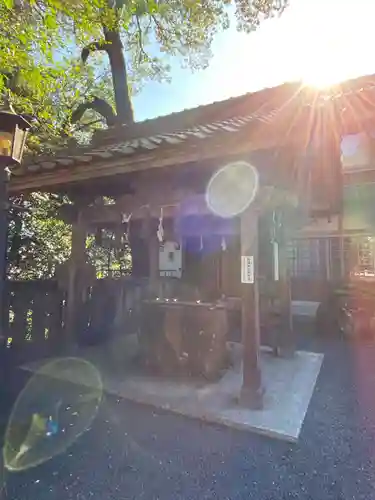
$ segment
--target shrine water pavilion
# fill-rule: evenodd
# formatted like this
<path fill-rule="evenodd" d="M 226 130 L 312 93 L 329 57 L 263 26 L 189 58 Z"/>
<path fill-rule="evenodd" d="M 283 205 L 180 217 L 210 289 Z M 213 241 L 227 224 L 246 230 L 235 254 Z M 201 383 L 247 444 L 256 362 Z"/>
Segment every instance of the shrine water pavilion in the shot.
<path fill-rule="evenodd" d="M 373 110 L 361 104 L 375 91 L 365 78 L 341 84 L 327 93 L 291 83 L 142 122 L 114 127 L 95 133 L 90 146 L 63 150 L 52 156 L 28 158 L 11 172 L 9 195 L 43 192 L 64 194 L 71 201 L 60 208 L 59 216 L 72 226 L 71 257 L 56 269 L 52 280 L 7 283 L 7 291 L 4 343 L 11 339 L 11 351 L 19 362 L 60 352 L 77 343 L 105 343 L 110 336 L 139 335 L 145 368 L 168 376 L 181 374 L 215 379 L 226 364 L 225 342 L 234 337 L 243 343 L 243 386 L 241 396 L 245 403 L 260 405 L 262 386 L 258 356 L 261 343 L 270 345 L 275 355 L 292 356 L 295 345 L 291 312 L 291 292 L 287 246 L 293 230 L 293 213 L 305 214 L 308 218 L 329 219 L 341 213 L 342 183 L 340 152 L 340 137 L 370 127 Z M 87 235 L 94 235 L 97 243 L 106 246 L 108 232 L 112 233 L 111 244 L 117 252 L 126 253 L 131 261 L 131 275 L 98 277 L 97 269 L 85 259 Z M 247 203 L 240 202 L 244 192 L 248 195 Z M 243 187 L 252 184 L 251 193 Z"/>

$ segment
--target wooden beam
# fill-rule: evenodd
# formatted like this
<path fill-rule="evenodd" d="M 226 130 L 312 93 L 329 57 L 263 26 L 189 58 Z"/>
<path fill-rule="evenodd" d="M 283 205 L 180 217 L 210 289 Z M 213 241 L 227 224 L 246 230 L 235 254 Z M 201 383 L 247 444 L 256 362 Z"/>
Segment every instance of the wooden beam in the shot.
<path fill-rule="evenodd" d="M 272 127 L 268 133 L 256 136 L 239 131 L 220 141 L 208 140 L 190 144 L 188 149 L 174 147 L 157 150 L 153 153 L 124 156 L 115 160 L 104 162 L 95 162 L 72 166 L 68 168 L 54 170 L 47 172 L 40 171 L 20 176 L 12 176 L 9 188 L 11 194 L 27 191 L 50 188 L 55 191 L 59 187 L 84 181 L 141 171 L 157 169 L 165 167 L 191 163 L 202 163 L 208 160 L 216 160 L 221 163 L 226 159 L 255 151 L 271 149 L 277 147 L 283 147 L 287 144 L 291 146 L 299 141 L 295 134 L 288 137 L 288 141 L 278 133 L 272 132 Z"/>
<path fill-rule="evenodd" d="M 126 195 L 118 199 L 115 204 L 107 205 L 95 205 L 83 208 L 81 212 L 82 219 L 89 227 L 105 227 L 106 225 L 121 224 L 122 220 L 122 214 L 131 214 L 131 220 L 142 220 L 148 213 L 153 218 L 158 218 L 160 215 L 160 210 L 163 206 L 163 214 L 165 218 L 174 217 L 179 213 L 181 204 L 185 204 L 183 211 L 184 216 L 206 216 L 213 215 L 207 205 L 204 193 L 197 194 L 190 189 L 170 189 L 161 183 L 160 188 L 156 190 L 154 183 L 154 193 L 147 186 L 144 190 L 138 185 L 136 195 Z M 70 224 L 76 219 L 76 210 L 74 205 L 65 205 L 60 210 L 59 217 L 66 222 Z M 261 187 L 259 197 L 262 201 L 267 199 L 268 187 Z M 191 204 L 185 203 L 190 200 Z"/>
<path fill-rule="evenodd" d="M 121 224 L 122 220 L 122 214 L 131 214 L 132 220 L 142 219 L 148 214 L 153 218 L 159 218 L 162 206 L 164 217 L 174 217 L 179 210 L 180 205 L 187 200 L 194 198 L 194 202 L 191 206 L 184 209 L 184 215 L 213 215 L 206 204 L 204 194 L 198 195 L 190 191 L 184 190 L 178 190 L 170 191 L 160 186 L 160 193 L 153 195 L 151 191 L 141 191 L 137 194 L 133 196 L 127 195 L 120 199 L 115 204 L 109 205 L 94 205 L 83 209 L 81 214 L 82 218 L 88 225 L 92 225 Z M 71 223 L 75 215 L 74 210 L 70 204 L 60 210 L 59 217 L 67 223 Z"/>
<path fill-rule="evenodd" d="M 241 241 L 241 261 L 243 257 L 252 257 L 253 261 L 253 279 L 251 283 L 242 283 L 241 287 L 242 291 L 242 333 L 243 355 L 243 383 L 240 396 L 240 401 L 241 405 L 254 409 L 261 409 L 263 406 L 263 391 L 261 377 L 261 372 L 259 359 L 260 341 L 259 297 L 258 280 L 258 214 L 253 204 L 249 206 L 241 215 L 241 223 L 240 227 Z M 244 282 L 243 270 L 241 268 L 241 278 Z"/>

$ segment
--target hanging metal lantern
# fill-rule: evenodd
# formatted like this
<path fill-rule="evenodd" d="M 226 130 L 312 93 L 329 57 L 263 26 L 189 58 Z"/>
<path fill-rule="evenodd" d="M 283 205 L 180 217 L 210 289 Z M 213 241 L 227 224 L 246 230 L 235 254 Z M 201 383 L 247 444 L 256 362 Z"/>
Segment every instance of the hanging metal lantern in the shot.
<path fill-rule="evenodd" d="M 0 161 L 3 167 L 21 163 L 24 150 L 27 134 L 31 126 L 29 122 L 25 118 L 10 111 L 0 111 Z"/>

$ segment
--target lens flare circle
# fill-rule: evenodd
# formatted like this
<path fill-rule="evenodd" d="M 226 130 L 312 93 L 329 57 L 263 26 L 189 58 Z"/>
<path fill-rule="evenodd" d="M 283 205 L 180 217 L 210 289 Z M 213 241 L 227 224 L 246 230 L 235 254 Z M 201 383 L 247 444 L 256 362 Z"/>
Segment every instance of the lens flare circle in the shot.
<path fill-rule="evenodd" d="M 206 191 L 206 203 L 212 213 L 222 218 L 231 218 L 240 214 L 249 207 L 256 197 L 259 187 L 259 175 L 257 169 L 249 163 L 244 161 L 232 162 L 222 167 L 214 173 L 209 182 Z"/>
<path fill-rule="evenodd" d="M 102 398 L 103 388 L 100 372 L 92 364 L 85 360 L 77 358 L 60 358 L 47 363 L 32 376 L 16 400 L 9 419 L 5 434 L 3 453 L 4 468 L 12 472 L 18 472 L 38 465 L 63 452 L 81 435 L 89 428 L 97 413 Z"/>

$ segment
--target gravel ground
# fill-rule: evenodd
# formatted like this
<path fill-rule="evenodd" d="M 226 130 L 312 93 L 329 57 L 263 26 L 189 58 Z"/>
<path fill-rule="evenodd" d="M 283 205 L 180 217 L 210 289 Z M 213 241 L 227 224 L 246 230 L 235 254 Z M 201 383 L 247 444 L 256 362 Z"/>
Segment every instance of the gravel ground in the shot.
<path fill-rule="evenodd" d="M 62 455 L 26 472 L 9 474 L 6 478 L 6 494 L 11 500 L 84 499 L 98 500 L 151 499 L 175 500 L 182 499 L 255 499 L 259 500 L 282 499 L 361 499 L 370 500 L 375 498 L 375 345 L 350 344 L 337 340 L 320 341 L 306 336 L 304 346 L 327 353 L 323 365 L 298 444 L 292 444 L 226 428 L 206 424 L 106 396 L 92 428 Z"/>

